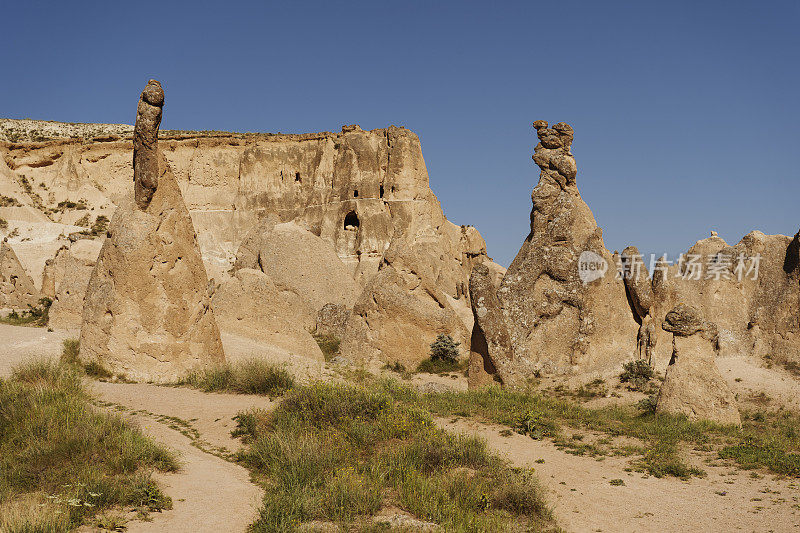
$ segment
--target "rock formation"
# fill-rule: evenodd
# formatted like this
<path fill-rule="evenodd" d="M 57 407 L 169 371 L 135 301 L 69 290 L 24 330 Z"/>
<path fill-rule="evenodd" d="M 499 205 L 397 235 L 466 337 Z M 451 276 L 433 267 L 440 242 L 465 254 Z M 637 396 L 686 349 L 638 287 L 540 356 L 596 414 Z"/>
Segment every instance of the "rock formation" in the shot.
<path fill-rule="evenodd" d="M 332 303 L 328 303 L 319 310 L 315 326 L 315 334 L 331 336 L 341 339 L 344 335 L 347 321 L 350 315 L 350 310 L 344 305 Z"/>
<path fill-rule="evenodd" d="M 26 310 L 30 306 L 38 305 L 41 296 L 33 281 L 23 267 L 14 251 L 4 239 L 0 247 L 0 308 L 22 309 Z"/>
<path fill-rule="evenodd" d="M 49 313 L 49 326 L 59 329 L 76 329 L 81 327 L 85 295 L 102 243 L 98 241 L 82 239 L 60 248 L 54 257 L 46 262 L 42 280 L 42 293 L 53 300 Z"/>
<path fill-rule="evenodd" d="M 298 319 L 309 314 L 305 303 L 294 293 L 280 290 L 268 275 L 259 270 L 244 268 L 237 270 L 234 276 L 223 281 L 214 294 L 213 301 L 214 315 L 221 330 L 267 343 L 282 349 L 289 354 L 322 361 L 323 355 L 314 339 L 308 331 L 310 324 Z"/>
<path fill-rule="evenodd" d="M 516 375 L 515 384 L 536 372 L 557 373 L 594 370 L 618 364 L 624 355 L 635 353 L 637 325 L 630 311 L 623 282 L 615 278 L 612 272 L 593 279 L 581 278 L 581 265 L 587 258 L 598 264 L 613 265 L 612 257 L 603 244 L 602 233 L 589 209 L 581 198 L 576 185 L 577 166 L 570 150 L 573 137 L 573 128 L 562 122 L 549 128 L 546 121 L 535 121 L 539 141 L 532 159 L 541 168 L 539 184 L 533 189 L 530 233 L 496 291 L 496 304 L 500 309 L 489 308 L 495 299 L 483 296 L 483 307 L 476 307 L 476 294 L 473 294 L 472 304 L 476 322 L 486 340 L 491 364 L 498 372 L 509 359 Z M 495 330 L 494 323 L 505 323 L 507 334 Z M 492 347 L 491 338 L 499 342 L 507 338 L 507 344 Z M 485 282 L 471 283 L 470 287 L 487 287 Z M 473 268 L 473 275 L 484 276 L 485 272 Z"/>
<path fill-rule="evenodd" d="M 137 117 L 143 121 L 134 128 L 151 144 L 143 148 L 149 153 L 145 158 L 135 152 L 136 172 L 134 176 L 136 201 L 123 204 L 114 215 L 87 289 L 81 332 L 81 359 L 88 361 L 97 361 L 111 371 L 139 381 L 174 381 L 194 367 L 223 362 L 224 357 L 218 329 L 211 307 L 212 285 L 208 280 L 189 213 L 183 201 L 179 187 L 166 160 L 158 156 L 157 178 L 153 180 L 151 151 L 158 155 L 157 135 L 158 121 L 149 106 L 160 99 L 153 95 L 155 84 L 151 82 L 141 95 Z"/>
<path fill-rule="evenodd" d="M 307 311 L 305 321 L 313 328 L 318 311 L 328 303 L 339 304 L 351 309 L 361 290 L 351 273 L 340 259 L 330 242 L 293 223 L 274 224 L 273 220 L 267 219 L 254 229 L 243 241 L 234 270 L 243 268 L 256 269 L 265 273 L 280 291 L 290 292 L 305 302 Z"/>
<path fill-rule="evenodd" d="M 159 163 L 158 142 L 158 133 L 162 116 L 162 108 L 164 104 L 164 95 L 163 90 L 159 82 L 155 80 L 150 80 L 141 95 L 138 105 L 133 137 L 134 149 L 133 167 L 134 171 L 134 195 L 137 206 L 142 210 L 146 210 L 158 186 Z"/>
<path fill-rule="evenodd" d="M 708 420 L 724 424 L 741 425 L 740 415 L 736 403 L 736 399 L 716 366 L 715 358 L 718 352 L 718 341 L 719 335 L 716 325 L 704 320 L 698 310 L 681 303 L 667 314 L 663 323 L 663 330 L 673 334 L 672 345 L 673 353 L 662 385 L 658 395 L 656 411 L 661 413 L 684 414 L 692 420 Z"/>
<path fill-rule="evenodd" d="M 431 344 L 440 333 L 448 334 L 463 346 L 467 346 L 468 330 L 454 306 L 456 301 L 447 295 L 431 280 L 435 278 L 434 274 L 426 269 L 430 264 L 418 254 L 413 246 L 394 244 L 387 252 L 379 269 L 357 300 L 347 321 L 343 340 L 340 349 L 342 356 L 357 362 L 369 362 L 400 363 L 409 368 L 415 368 L 419 362 L 428 357 Z"/>
<path fill-rule="evenodd" d="M 699 241 L 682 256 L 683 260 L 671 265 L 662 264 L 653 281 L 654 318 L 662 317 L 678 303 L 685 303 L 699 310 L 703 316 L 712 317 L 719 330 L 720 353 L 724 356 L 743 355 L 770 356 L 775 360 L 800 362 L 800 324 L 797 311 L 800 307 L 800 270 L 798 256 L 798 236 L 768 235 L 754 230 L 732 247 L 716 235 Z M 656 356 L 662 360 L 670 356 L 668 339 L 662 331 L 661 340 L 656 348 Z"/>

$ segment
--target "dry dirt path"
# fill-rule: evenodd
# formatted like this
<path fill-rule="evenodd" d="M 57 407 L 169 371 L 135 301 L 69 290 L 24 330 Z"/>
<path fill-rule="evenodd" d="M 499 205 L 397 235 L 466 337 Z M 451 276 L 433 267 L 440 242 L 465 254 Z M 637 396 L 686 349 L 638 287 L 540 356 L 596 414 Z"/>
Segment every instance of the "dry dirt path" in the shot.
<path fill-rule="evenodd" d="M 244 532 L 257 517 L 263 493 L 259 487 L 250 482 L 248 470 L 221 457 L 238 449 L 239 443 L 229 435 L 235 424 L 233 418 L 238 412 L 255 407 L 269 409 L 274 405 L 268 399 L 256 396 L 205 393 L 190 389 L 141 384 L 104 383 L 94 382 L 91 388 L 93 394 L 107 409 L 115 410 L 136 421 L 146 435 L 178 453 L 182 467 L 181 472 L 155 475 L 164 492 L 173 499 L 173 510 L 151 515 L 152 522 L 129 522 L 128 533 L 163 532 Z"/>
<path fill-rule="evenodd" d="M 617 457 L 606 457 L 602 462 L 590 457 L 574 456 L 561 451 L 548 441 L 538 441 L 519 434 L 504 437 L 499 432 L 505 428 L 462 419 L 455 422 L 442 419 L 437 424 L 449 431 L 479 436 L 487 441 L 490 448 L 509 460 L 514 466 L 535 469 L 537 476 L 548 492 L 548 497 L 560 526 L 571 532 L 660 532 L 674 531 L 697 532 L 779 532 L 800 531 L 800 480 L 782 479 L 766 474 L 760 479 L 752 478 L 749 472 L 723 467 L 703 466 L 708 477 L 683 481 L 673 478 L 644 477 L 641 473 L 625 472 L 629 459 Z M 625 486 L 610 485 L 611 479 L 623 479 Z"/>

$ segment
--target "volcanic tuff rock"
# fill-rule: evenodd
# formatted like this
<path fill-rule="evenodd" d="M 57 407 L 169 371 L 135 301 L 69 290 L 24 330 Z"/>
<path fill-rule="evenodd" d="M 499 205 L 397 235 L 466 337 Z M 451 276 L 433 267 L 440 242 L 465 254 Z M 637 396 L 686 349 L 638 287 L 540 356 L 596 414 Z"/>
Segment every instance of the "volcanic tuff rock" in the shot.
<path fill-rule="evenodd" d="M 741 425 L 741 420 L 734 396 L 718 369 L 714 360 L 718 353 L 718 335 L 716 326 L 712 323 L 705 321 L 698 310 L 682 304 L 670 311 L 665 318 L 663 329 L 673 334 L 672 344 L 673 354 L 665 378 L 658 395 L 656 411 L 665 413 L 684 414 L 693 420 L 702 419 L 727 424 Z"/>
<path fill-rule="evenodd" d="M 365 362 L 380 361 L 387 363 L 399 362 L 411 369 L 430 354 L 430 345 L 440 333 L 448 334 L 463 346 L 467 346 L 468 329 L 456 310 L 457 301 L 445 294 L 432 280 L 436 279 L 426 253 L 410 243 L 394 244 L 387 252 L 377 274 L 372 279 L 356 302 L 346 324 L 344 336 L 340 349 L 342 356 L 353 361 Z"/>
<path fill-rule="evenodd" d="M 81 327 L 85 294 L 102 245 L 100 241 L 81 239 L 59 249 L 54 258 L 48 260 L 45 265 L 42 280 L 42 293 L 53 300 L 49 313 L 49 325 L 54 328 L 69 329 Z"/>
<path fill-rule="evenodd" d="M 166 160 L 159 156 L 157 179 L 148 174 L 153 168 L 137 164 L 134 178 L 138 201 L 125 203 L 117 211 L 112 220 L 86 293 L 80 342 L 82 360 L 97 361 L 111 371 L 139 381 L 174 381 L 194 367 L 223 362 L 224 357 L 218 329 L 210 306 L 213 285 L 209 284 L 192 223 L 177 183 Z M 135 128 L 158 128 L 158 121 L 145 120 Z M 142 94 L 139 102 L 150 101 L 151 82 Z M 148 202 L 142 202 L 153 183 L 158 184 Z M 154 132 L 145 132 L 145 138 L 156 139 Z M 157 144 L 146 149 L 158 152 Z M 143 160 L 135 152 L 134 160 Z"/>
<path fill-rule="evenodd" d="M 312 359 L 323 361 L 323 355 L 319 347 L 309 332 L 310 323 L 300 318 L 308 315 L 309 311 L 304 301 L 294 293 L 280 290 L 269 276 L 259 270 L 243 268 L 236 271 L 234 276 L 227 276 L 215 292 L 213 299 L 214 315 L 221 330 L 258 340 L 281 348 L 289 353 Z"/>
<path fill-rule="evenodd" d="M 487 261 L 485 242 L 473 226 L 457 226 L 447 221 L 429 183 L 418 137 L 408 129 L 393 127 L 369 131 L 350 125 L 337 134 L 328 132 L 298 135 L 160 131 L 159 149 L 170 163 L 192 216 L 208 273 L 219 280 L 234 267 L 260 268 L 247 257 L 249 244 L 260 240 L 258 233 L 272 234 L 274 224 L 291 223 L 325 241 L 325 248 L 334 250 L 352 281 L 339 285 L 336 297 L 316 299 L 308 315 L 313 320 L 323 304 L 339 301 L 350 308 L 378 270 L 389 247 L 394 241 L 414 243 L 417 264 L 423 262 L 427 282 L 455 301 L 459 317 L 471 327 L 467 290 L 468 275 L 474 264 Z M 109 214 L 129 196 L 131 131 L 114 125 L 103 131 L 103 125 L 64 125 L 62 134 L 50 122 L 38 125 L 8 121 L 0 124 L 0 139 L 5 131 L 23 143 L 0 143 L 4 161 L 9 163 L 10 182 L 17 183 L 24 176 L 32 192 L 16 191 L 24 206 L 33 206 L 32 194 L 39 194 L 39 212 L 46 210 L 52 223 L 73 224 L 83 213 L 56 210 L 58 202 L 84 200 L 94 215 Z M 77 139 L 52 139 L 58 135 L 81 137 Z M 279 278 L 272 278 L 277 285 L 288 287 Z M 427 356 L 426 351 L 415 355 L 418 361 Z"/>
<path fill-rule="evenodd" d="M 494 320 L 488 321 L 482 316 L 503 317 L 509 345 L 494 348 L 487 342 L 488 354 L 493 366 L 499 371 L 503 359 L 511 360 L 516 373 L 522 377 L 532 376 L 535 370 L 553 373 L 598 369 L 619 363 L 622 354 L 634 354 L 637 328 L 629 307 L 623 282 L 609 275 L 585 284 L 579 278 L 578 260 L 583 252 L 592 252 L 611 266 L 613 258 L 603 244 L 602 233 L 589 209 L 581 198 L 576 185 L 577 166 L 570 150 L 573 137 L 573 128 L 562 122 L 549 128 L 546 121 L 535 121 L 539 141 L 532 159 L 541 168 L 539 184 L 533 189 L 530 233 L 505 275 L 496 293 L 497 309 L 483 311 L 477 306 L 474 293 L 472 303 L 476 321 L 485 338 L 503 339 L 507 336 L 492 330 Z M 492 298 L 483 298 L 484 307 L 492 305 Z"/>
<path fill-rule="evenodd" d="M 328 303 L 341 304 L 348 308 L 352 307 L 361 290 L 348 268 L 340 259 L 330 242 L 293 223 L 274 224 L 269 219 L 257 226 L 243 241 L 234 270 L 245 268 L 261 270 L 272 280 L 278 290 L 292 293 L 304 301 L 308 310 L 308 321 L 314 326 L 318 310 Z"/>
<path fill-rule="evenodd" d="M 27 309 L 29 305 L 37 306 L 41 296 L 33 281 L 22 266 L 13 250 L 4 239 L 0 247 L 0 308 Z"/>
<path fill-rule="evenodd" d="M 730 246 L 721 238 L 715 235 L 697 242 L 684 256 L 684 261 L 671 265 L 662 265 L 653 280 L 654 316 L 657 320 L 679 303 L 690 305 L 705 317 L 711 317 L 718 328 L 720 352 L 723 356 L 742 355 L 770 356 L 776 360 L 800 362 L 800 324 L 797 311 L 800 307 L 800 271 L 798 255 L 798 236 L 768 235 L 755 231 L 748 234 L 735 246 Z M 661 331 L 656 353 L 662 359 L 670 356 L 668 334 Z"/>

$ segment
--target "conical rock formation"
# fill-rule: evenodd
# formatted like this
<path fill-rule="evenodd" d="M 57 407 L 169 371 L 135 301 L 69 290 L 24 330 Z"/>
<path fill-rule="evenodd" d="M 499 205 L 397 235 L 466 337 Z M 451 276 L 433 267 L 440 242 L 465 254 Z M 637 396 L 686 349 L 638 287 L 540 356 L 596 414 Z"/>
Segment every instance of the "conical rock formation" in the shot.
<path fill-rule="evenodd" d="M 29 305 L 33 306 L 37 305 L 41 297 L 32 280 L 23 267 L 15 253 L 5 240 L 0 245 L 0 308 L 27 309 Z"/>
<path fill-rule="evenodd" d="M 97 361 L 111 371 L 139 381 L 174 381 L 196 366 L 224 362 L 224 356 L 218 328 L 211 307 L 213 284 L 209 283 L 190 216 L 177 183 L 165 159 L 157 152 L 157 145 L 147 147 L 149 157 L 139 158 L 139 146 L 134 142 L 136 200 L 121 206 L 114 215 L 87 289 L 81 333 L 81 358 L 86 361 Z M 158 128 L 158 121 L 142 110 L 142 102 L 151 104 L 159 99 L 152 97 L 154 83 L 151 79 L 140 100 L 137 127 L 143 114 L 148 120 L 142 126 Z M 157 173 L 153 176 L 150 150 L 156 150 Z M 143 135 L 150 143 L 158 136 L 146 131 Z"/>

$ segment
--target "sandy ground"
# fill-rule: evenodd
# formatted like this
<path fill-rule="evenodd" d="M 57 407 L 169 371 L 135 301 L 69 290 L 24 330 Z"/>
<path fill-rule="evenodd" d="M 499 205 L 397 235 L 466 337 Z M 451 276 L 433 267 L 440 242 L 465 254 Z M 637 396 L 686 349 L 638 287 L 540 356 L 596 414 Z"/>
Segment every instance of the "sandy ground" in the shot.
<path fill-rule="evenodd" d="M 486 440 L 491 448 L 517 467 L 534 468 L 541 483 L 547 490 L 559 525 L 569 532 L 663 532 L 668 531 L 723 532 L 731 531 L 768 532 L 800 531 L 800 481 L 780 479 L 766 474 L 762 479 L 751 478 L 749 473 L 731 468 L 703 465 L 709 476 L 683 481 L 673 478 L 657 478 L 626 471 L 628 458 L 606 457 L 602 462 L 590 457 L 574 456 L 558 450 L 550 441 L 537 441 L 517 433 L 504 438 L 500 433 L 502 427 L 482 424 L 468 420 L 438 420 L 439 425 L 450 431 L 480 436 Z M 611 479 L 623 479 L 625 486 L 610 485 Z"/>
<path fill-rule="evenodd" d="M 61 330 L 50 332 L 43 328 L 11 326 L 0 323 L 0 377 L 9 375 L 13 367 L 23 362 L 41 358 L 58 358 L 62 350 L 62 343 L 64 339 L 77 337 L 76 333 Z"/>
<path fill-rule="evenodd" d="M 209 394 L 189 389 L 142 384 L 93 383 L 92 391 L 99 400 L 127 408 L 122 414 L 138 423 L 145 434 L 179 454 L 182 466 L 178 473 L 156 474 L 156 479 L 173 501 L 173 510 L 151 515 L 152 522 L 129 522 L 127 531 L 131 533 L 148 532 L 243 532 L 256 520 L 263 493 L 261 488 L 251 483 L 246 469 L 207 451 L 233 451 L 239 447 L 239 441 L 231 438 L 230 432 L 235 426 L 233 418 L 239 411 L 255 408 L 271 408 L 272 403 L 263 397 L 242 395 Z M 163 417 L 174 417 L 181 420 L 177 423 Z M 190 431 L 195 429 L 200 436 L 191 437 L 184 434 L 197 435 Z"/>

